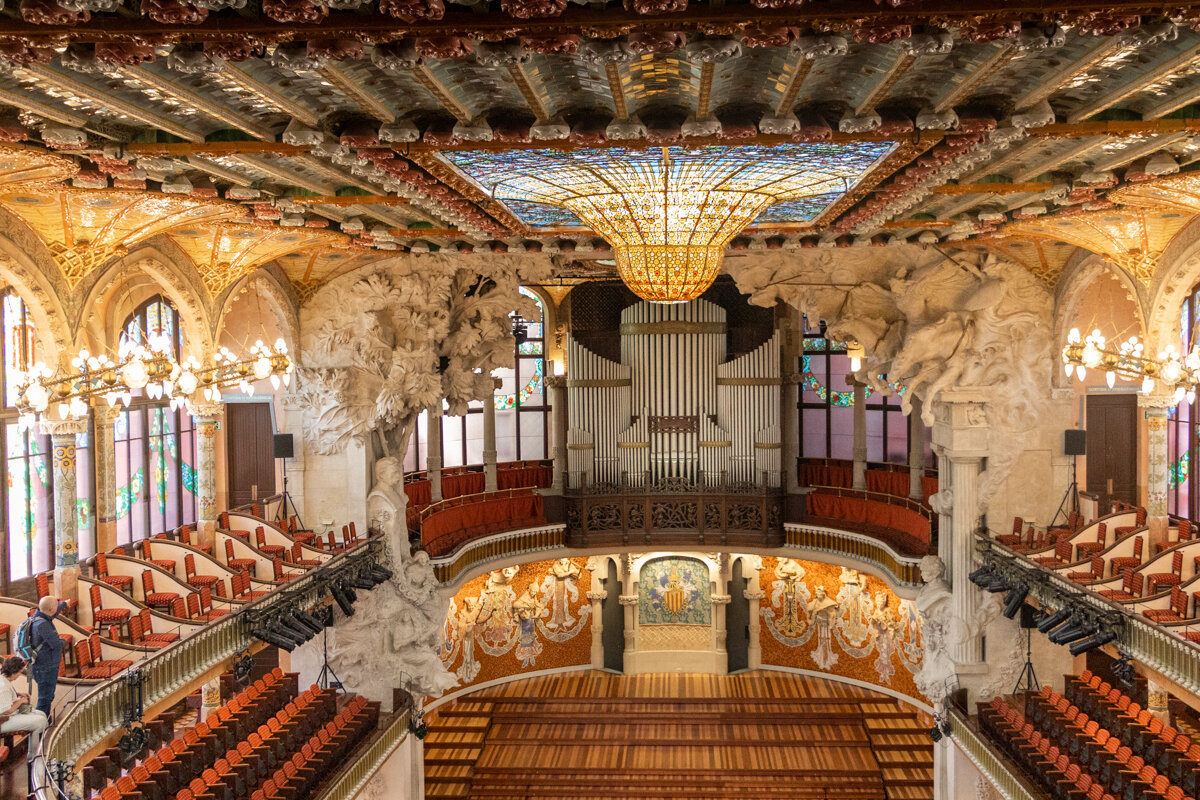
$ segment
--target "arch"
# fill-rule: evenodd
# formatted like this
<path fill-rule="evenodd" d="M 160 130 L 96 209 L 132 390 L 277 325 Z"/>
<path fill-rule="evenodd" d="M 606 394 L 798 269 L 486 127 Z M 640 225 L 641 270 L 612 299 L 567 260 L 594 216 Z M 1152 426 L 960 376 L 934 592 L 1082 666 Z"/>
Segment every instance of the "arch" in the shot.
<path fill-rule="evenodd" d="M 47 357 L 42 360 L 52 367 L 56 365 L 53 353 L 68 357 L 75 353 L 75 336 L 68 322 L 68 316 L 53 283 L 18 244 L 5 236 L 0 236 L 0 279 L 13 287 L 24 302 L 28 313 L 33 319 L 40 349 Z"/>
<path fill-rule="evenodd" d="M 272 271 L 262 267 L 239 279 L 232 284 L 222 298 L 212 333 L 212 341 L 219 344 L 221 335 L 226 329 L 228 316 L 237 300 L 252 288 L 263 298 L 290 352 L 298 352 L 300 331 L 299 320 L 299 308 L 294 296 Z"/>
<path fill-rule="evenodd" d="M 1200 281 L 1200 220 L 1194 220 L 1180 231 L 1163 253 L 1155 279 L 1152 285 L 1145 326 L 1148 344 L 1154 352 L 1161 343 L 1176 343 L 1180 342 L 1179 316 L 1183 300 Z"/>
<path fill-rule="evenodd" d="M 1127 296 L 1133 301 L 1139 337 L 1145 340 L 1148 335 L 1146 320 L 1145 296 L 1144 291 L 1125 271 L 1116 267 L 1100 256 L 1081 250 L 1064 271 L 1056 291 L 1054 300 L 1053 341 L 1055 348 L 1066 342 L 1069 330 L 1074 325 L 1081 305 L 1087 291 L 1099 277 L 1107 274 L 1125 289 Z M 1069 385 L 1062 379 L 1062 370 L 1055 368 L 1054 374 L 1057 387 Z"/>
<path fill-rule="evenodd" d="M 195 271 L 180 267 L 155 248 L 146 247 L 106 266 L 83 300 L 85 313 L 82 323 L 93 330 L 95 338 L 111 352 L 115 352 L 121 327 L 125 319 L 142 301 L 155 294 L 165 295 L 178 311 L 184 336 L 184 355 L 204 356 L 213 349 L 210 315 L 201 290 L 190 280 Z"/>

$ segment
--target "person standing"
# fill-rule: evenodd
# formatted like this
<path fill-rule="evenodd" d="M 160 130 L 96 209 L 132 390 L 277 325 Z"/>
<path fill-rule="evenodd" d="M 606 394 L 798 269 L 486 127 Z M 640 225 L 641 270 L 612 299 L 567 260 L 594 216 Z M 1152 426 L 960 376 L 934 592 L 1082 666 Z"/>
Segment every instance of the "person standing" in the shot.
<path fill-rule="evenodd" d="M 36 709 L 46 715 L 47 719 L 52 719 L 51 708 L 56 690 L 63 647 L 63 643 L 54 624 L 54 620 L 67 606 L 66 601 L 58 602 L 52 595 L 41 598 L 32 627 L 32 645 L 36 654 L 33 659 L 31 673 L 34 681 L 37 685 L 37 700 Z"/>
<path fill-rule="evenodd" d="M 27 746 L 27 757 L 31 762 L 37 754 L 41 735 L 48 725 L 47 715 L 38 710 L 31 710 L 29 706 L 30 699 L 28 694 L 18 689 L 17 682 L 25 675 L 26 661 L 19 656 L 11 656 L 0 662 L 0 733 L 28 732 L 30 736 Z"/>

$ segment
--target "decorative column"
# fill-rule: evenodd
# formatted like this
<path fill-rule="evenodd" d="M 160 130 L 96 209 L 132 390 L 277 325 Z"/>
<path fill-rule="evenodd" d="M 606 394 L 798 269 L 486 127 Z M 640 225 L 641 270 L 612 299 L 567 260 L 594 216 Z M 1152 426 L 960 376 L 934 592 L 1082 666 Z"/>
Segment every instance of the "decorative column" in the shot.
<path fill-rule="evenodd" d="M 1165 725 L 1169 724 L 1168 690 L 1164 685 L 1147 676 L 1147 702 L 1146 709 L 1152 716 L 1157 718 Z"/>
<path fill-rule="evenodd" d="M 759 669 L 761 665 L 760 620 L 760 603 L 765 597 L 765 592 L 759 588 L 755 577 L 753 587 L 745 589 L 744 596 L 749 601 L 748 650 L 748 669 Z"/>
<path fill-rule="evenodd" d="M 866 385 L 852 378 L 853 394 L 853 479 L 852 488 L 860 490 L 866 490 L 866 482 L 865 477 L 867 457 L 866 430 Z"/>
<path fill-rule="evenodd" d="M 96 552 L 109 552 L 117 545 L 116 529 L 117 511 L 116 505 L 114 424 L 120 413 L 119 408 L 110 408 L 106 401 L 93 406 L 93 415 L 95 436 L 91 444 L 95 468 L 96 504 L 95 526 Z"/>
<path fill-rule="evenodd" d="M 78 599 L 79 554 L 76 464 L 76 436 L 87 431 L 87 420 L 68 420 L 53 422 L 43 420 L 41 430 L 51 436 L 54 514 L 55 568 L 55 594 L 61 599 Z"/>
<path fill-rule="evenodd" d="M 200 720 L 204 722 L 210 715 L 214 715 L 221 704 L 220 688 L 221 689 L 219 676 L 214 678 L 203 686 L 202 691 L 202 706 Z"/>
<path fill-rule="evenodd" d="M 496 431 L 496 411 L 494 401 L 494 391 L 500 387 L 501 381 L 494 378 L 492 394 L 484 400 L 483 413 L 483 457 L 485 477 L 485 491 L 496 491 L 498 487 Z"/>
<path fill-rule="evenodd" d="M 563 493 L 566 484 L 568 419 L 567 410 L 567 379 L 565 375 L 551 375 L 546 378 L 546 384 L 550 389 L 550 400 L 552 408 L 552 431 L 553 445 L 551 455 L 553 459 L 553 476 L 552 493 Z"/>
<path fill-rule="evenodd" d="M 215 541 L 218 513 L 216 483 L 216 468 L 215 441 L 224 413 L 224 405 L 220 403 L 194 403 L 191 408 L 197 433 L 196 464 L 196 493 L 198 510 L 197 523 L 197 538 L 201 549 L 210 549 Z"/>
<path fill-rule="evenodd" d="M 967 577 L 973 568 L 976 532 L 980 526 L 982 511 L 979 496 L 979 477 L 983 458 L 987 457 L 989 428 L 985 406 L 986 396 L 983 392 L 961 391 L 945 391 L 937 404 L 937 417 L 934 428 L 934 441 L 941 449 L 939 453 L 940 463 L 948 461 L 949 488 L 939 492 L 938 511 L 944 515 L 949 504 L 949 525 L 939 528 L 940 549 L 952 589 L 953 615 L 961 621 L 966 634 L 951 645 L 951 657 L 960 666 L 980 664 L 982 659 L 981 631 L 976 628 L 979 590 L 970 583 Z M 944 481 L 947 473 L 939 471 L 939 479 Z"/>
<path fill-rule="evenodd" d="M 922 482 L 925 466 L 925 427 L 921 417 L 922 406 L 919 398 L 913 398 L 909 418 L 909 460 L 910 482 L 910 498 L 915 500 L 924 501 L 924 496 Z"/>
<path fill-rule="evenodd" d="M 602 602 L 607 596 L 607 590 L 587 591 L 587 597 L 591 604 L 591 628 L 592 632 L 591 643 L 591 665 L 593 669 L 604 669 L 604 662 Z"/>
<path fill-rule="evenodd" d="M 947 580 L 949 580 L 953 539 L 950 534 L 952 527 L 952 506 L 953 488 L 951 484 L 952 479 L 949 459 L 944 448 L 934 442 L 932 446 L 938 465 L 939 493 L 931 497 L 930 503 L 933 511 L 938 514 L 938 524 L 939 536 L 938 555 L 945 565 Z"/>
<path fill-rule="evenodd" d="M 1149 544 L 1153 545 L 1167 540 L 1169 523 L 1167 512 L 1169 461 L 1167 429 L 1167 416 L 1169 407 L 1173 404 L 1173 396 L 1157 392 L 1150 395 L 1138 394 L 1138 404 L 1144 408 L 1148 432 L 1147 514 L 1147 523 L 1149 530 Z"/>
<path fill-rule="evenodd" d="M 799 440 L 799 385 L 801 376 L 797 369 L 798 343 L 803 337 L 795 327 L 793 316 L 789 305 L 785 325 L 781 332 L 782 336 L 781 349 L 780 419 L 781 467 L 785 472 L 784 490 L 786 494 L 796 494 L 801 489 L 798 482 Z"/>
<path fill-rule="evenodd" d="M 426 422 L 427 426 L 427 460 L 426 464 L 427 474 L 431 487 L 431 502 L 439 502 L 443 499 L 441 479 L 442 457 L 441 423 L 442 419 L 442 405 L 440 401 L 427 410 Z"/>
<path fill-rule="evenodd" d="M 624 616 L 624 649 L 623 653 L 626 664 L 623 664 L 623 669 L 627 669 L 627 660 L 631 653 L 636 652 L 637 648 L 636 611 L 639 599 L 637 594 L 619 596 L 619 602 L 623 608 Z"/>

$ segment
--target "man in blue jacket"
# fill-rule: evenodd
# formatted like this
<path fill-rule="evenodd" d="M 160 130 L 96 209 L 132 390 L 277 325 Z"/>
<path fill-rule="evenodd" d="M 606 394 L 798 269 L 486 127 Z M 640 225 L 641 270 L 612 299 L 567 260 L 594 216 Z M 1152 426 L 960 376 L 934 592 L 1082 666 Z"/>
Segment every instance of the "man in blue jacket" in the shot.
<path fill-rule="evenodd" d="M 52 595 L 41 598 L 32 626 L 31 638 L 36 654 L 30 671 L 37 686 L 37 700 L 36 709 L 43 712 L 49 718 L 51 714 L 51 707 L 56 690 L 63 645 L 53 621 L 68 606 L 65 601 L 59 602 Z"/>

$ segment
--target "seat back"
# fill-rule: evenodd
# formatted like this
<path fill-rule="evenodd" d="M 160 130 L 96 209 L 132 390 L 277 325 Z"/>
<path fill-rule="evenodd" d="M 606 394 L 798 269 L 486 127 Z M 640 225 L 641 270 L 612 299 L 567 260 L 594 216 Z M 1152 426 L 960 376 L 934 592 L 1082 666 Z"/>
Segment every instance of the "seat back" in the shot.
<path fill-rule="evenodd" d="M 196 573 L 194 555 L 190 553 L 187 553 L 184 558 L 185 574 L 188 579 L 195 577 Z"/>
<path fill-rule="evenodd" d="M 45 597 L 49 594 L 49 576 L 43 572 L 35 576 L 35 584 L 38 597 L 39 600 Z"/>
<path fill-rule="evenodd" d="M 1139 536 L 1135 538 L 1133 546 L 1133 557 L 1140 559 L 1143 553 L 1143 536 Z"/>
<path fill-rule="evenodd" d="M 261 549 L 266 543 L 265 531 L 263 526 L 257 526 L 255 530 L 255 538 L 257 546 Z"/>
<path fill-rule="evenodd" d="M 91 601 L 92 607 L 94 611 L 103 610 L 102 603 L 102 597 L 100 588 L 96 584 L 89 587 L 89 593 Z"/>
<path fill-rule="evenodd" d="M 1183 564 L 1183 554 L 1182 550 L 1177 550 L 1174 554 L 1172 560 L 1172 572 L 1177 575 L 1181 575 Z"/>
<path fill-rule="evenodd" d="M 145 595 L 153 594 L 155 592 L 153 574 L 151 570 L 143 570 L 141 577 L 143 590 Z"/>

